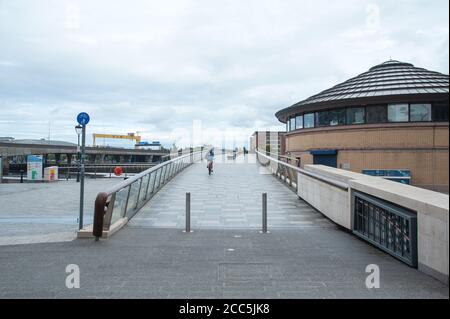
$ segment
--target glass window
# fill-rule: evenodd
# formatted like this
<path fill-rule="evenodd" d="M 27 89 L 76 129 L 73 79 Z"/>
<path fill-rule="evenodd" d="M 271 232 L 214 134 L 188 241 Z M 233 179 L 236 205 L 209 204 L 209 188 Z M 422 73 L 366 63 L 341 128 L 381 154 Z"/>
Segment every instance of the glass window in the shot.
<path fill-rule="evenodd" d="M 287 121 L 286 124 L 286 131 L 289 132 L 289 121 Z"/>
<path fill-rule="evenodd" d="M 303 127 L 303 117 L 304 116 L 300 115 L 296 117 L 296 129 L 302 129 Z"/>
<path fill-rule="evenodd" d="M 422 122 L 431 121 L 432 117 L 431 108 L 431 104 L 411 104 L 410 107 L 410 121 L 413 122 Z"/>
<path fill-rule="evenodd" d="M 290 118 L 290 129 L 291 131 L 295 130 L 295 117 L 291 117 L 293 118 Z"/>
<path fill-rule="evenodd" d="M 409 105 L 407 104 L 391 104 L 389 105 L 388 106 L 388 122 L 407 122 L 409 118 Z"/>
<path fill-rule="evenodd" d="M 304 114 L 304 128 L 313 128 L 315 126 L 314 123 L 314 113 L 307 113 L 309 114 Z"/>
<path fill-rule="evenodd" d="M 369 123 L 383 123 L 387 122 L 387 109 L 385 105 L 374 105 L 372 106 L 367 106 L 366 109 L 366 122 Z"/>
<path fill-rule="evenodd" d="M 328 110 L 324 111 L 316 112 L 316 122 L 318 126 L 327 126 L 344 125 L 345 123 L 345 109 L 337 109 L 333 110 Z"/>
<path fill-rule="evenodd" d="M 347 123 L 348 125 L 353 124 L 363 124 L 365 121 L 365 111 L 364 107 L 354 107 L 352 108 L 348 108 L 346 114 L 347 112 Z"/>
<path fill-rule="evenodd" d="M 434 103 L 433 106 L 432 110 L 433 114 L 433 121 L 442 122 L 448 122 L 449 120 L 449 103 L 447 102 L 440 102 L 438 103 Z"/>

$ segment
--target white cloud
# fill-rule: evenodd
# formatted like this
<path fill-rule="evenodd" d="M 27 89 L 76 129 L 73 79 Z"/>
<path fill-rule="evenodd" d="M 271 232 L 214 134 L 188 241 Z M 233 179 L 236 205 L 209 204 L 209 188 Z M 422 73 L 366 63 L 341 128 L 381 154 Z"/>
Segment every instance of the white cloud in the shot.
<path fill-rule="evenodd" d="M 33 138 L 47 137 L 50 120 L 53 139 L 73 140 L 77 137 L 71 130 L 78 111 L 89 111 L 92 119 L 90 131 L 121 133 L 140 131 L 145 138 L 170 142 L 176 140 L 182 143 L 193 120 L 199 119 L 215 141 L 220 141 L 227 130 L 244 136 L 235 139 L 244 141 L 253 130 L 267 128 L 284 129 L 274 116 L 275 112 L 309 96 L 367 70 L 371 66 L 391 58 L 411 62 L 419 66 L 448 73 L 448 0 L 438 0 L 425 4 L 420 0 L 405 1 L 315 0 L 203 1 L 199 0 L 133 1 L 41 0 L 0 1 L 0 135 Z"/>

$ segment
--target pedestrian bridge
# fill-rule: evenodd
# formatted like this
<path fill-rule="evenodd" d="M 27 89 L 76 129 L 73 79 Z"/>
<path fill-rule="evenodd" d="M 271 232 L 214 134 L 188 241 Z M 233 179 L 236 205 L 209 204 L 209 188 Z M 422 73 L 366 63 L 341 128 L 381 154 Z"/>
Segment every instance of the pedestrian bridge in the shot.
<path fill-rule="evenodd" d="M 315 229 L 319 235 L 326 229 L 332 229 L 337 233 L 353 234 L 354 243 L 361 244 L 359 238 L 367 242 L 367 250 L 376 247 L 400 261 L 448 284 L 448 196 L 382 179 L 322 166 L 312 165 L 303 170 L 270 154 L 259 153 L 231 157 L 224 154 L 216 159 L 213 175 L 207 175 L 203 151 L 184 155 L 146 171 L 105 193 L 100 193 L 97 198 L 93 229 L 86 230 L 97 237 L 108 237 L 127 223 L 129 228 L 165 228 L 193 230 L 260 230 L 266 235 L 266 231 L 281 232 L 288 230 L 302 231 L 306 229 Z"/>
<path fill-rule="evenodd" d="M 270 155 L 260 153 L 237 156 L 234 160 L 225 155 L 216 157 L 213 175 L 208 175 L 204 159 L 205 151 L 180 156 L 151 168 L 98 194 L 95 203 L 94 224 L 79 232 L 79 237 L 101 237 L 99 241 L 85 239 L 68 242 L 0 247 L 1 262 L 0 297 L 37 297 L 186 298 L 448 298 L 448 196 L 409 187 L 406 193 L 402 185 L 335 169 L 315 166 L 301 169 Z M 64 285 L 65 275 L 60 270 L 73 263 L 79 265 L 83 280 L 80 289 L 68 290 Z M 366 284 L 374 266 L 378 269 L 378 288 L 369 288 Z M 267 194 L 267 232 L 263 231 L 263 193 Z M 190 212 L 190 233 L 186 232 L 186 211 Z M 190 192 L 190 206 L 185 194 Z M 395 195 L 391 194 L 389 187 L 394 187 Z"/>
<path fill-rule="evenodd" d="M 185 225 L 185 193 L 191 193 L 191 225 L 193 229 L 261 229 L 262 219 L 262 193 L 268 193 L 268 225 L 270 229 L 279 228 L 335 227 L 327 218 L 298 197 L 295 193 L 272 176 L 268 170 L 256 164 L 256 156 L 251 154 L 245 157 L 241 156 L 233 160 L 227 160 L 225 156 L 217 156 L 215 163 L 214 171 L 211 176 L 207 174 L 206 163 L 198 163 L 193 165 L 168 182 L 131 220 L 128 225 L 134 227 L 162 227 L 183 229 Z"/>

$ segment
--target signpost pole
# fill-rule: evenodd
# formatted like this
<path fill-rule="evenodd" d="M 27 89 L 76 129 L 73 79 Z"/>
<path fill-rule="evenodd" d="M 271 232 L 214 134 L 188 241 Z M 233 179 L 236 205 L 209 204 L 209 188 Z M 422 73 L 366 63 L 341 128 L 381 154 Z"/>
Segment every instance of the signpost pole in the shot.
<path fill-rule="evenodd" d="M 0 183 L 2 183 L 3 175 L 3 166 L 2 157 L 0 154 Z"/>
<path fill-rule="evenodd" d="M 85 141 L 86 129 L 86 125 L 82 125 L 82 135 L 81 150 L 80 171 L 80 206 L 79 227 L 80 231 L 83 227 L 83 220 L 84 198 L 84 188 L 85 166 Z"/>
<path fill-rule="evenodd" d="M 77 153 L 78 160 L 77 167 L 78 165 L 77 174 L 77 180 L 75 181 L 80 182 L 80 136 L 78 133 Z"/>
<path fill-rule="evenodd" d="M 84 198 L 84 188 L 85 166 L 85 154 L 86 132 L 86 126 L 89 122 L 90 119 L 88 114 L 84 112 L 78 114 L 77 118 L 77 122 L 81 125 L 81 147 L 80 170 L 80 192 L 79 225 L 80 231 L 83 227 L 83 220 Z"/>

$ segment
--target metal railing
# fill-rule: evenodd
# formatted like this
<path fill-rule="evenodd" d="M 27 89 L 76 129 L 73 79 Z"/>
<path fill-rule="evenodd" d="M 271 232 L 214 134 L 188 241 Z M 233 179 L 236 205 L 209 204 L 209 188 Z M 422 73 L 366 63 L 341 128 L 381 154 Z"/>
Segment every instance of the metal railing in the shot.
<path fill-rule="evenodd" d="M 295 166 L 300 168 L 300 157 L 295 157 L 284 155 L 278 154 L 280 153 L 275 153 L 266 151 L 265 153 L 269 156 L 277 159 L 288 164 Z"/>
<path fill-rule="evenodd" d="M 258 162 L 288 186 L 294 191 L 297 192 L 298 186 L 298 173 L 311 177 L 320 181 L 331 185 L 344 190 L 348 190 L 348 186 L 346 183 L 336 180 L 330 178 L 316 173 L 310 172 L 296 166 L 287 163 L 279 159 L 272 156 L 267 155 L 257 150 L 255 151 Z"/>
<path fill-rule="evenodd" d="M 417 267 L 417 214 L 411 211 L 375 197 L 355 191 L 353 195 L 354 201 L 353 214 L 354 218 L 353 233 L 413 267 Z"/>
<path fill-rule="evenodd" d="M 93 234 L 97 239 L 102 236 L 103 232 L 110 229 L 110 226 L 121 218 L 131 219 L 165 184 L 181 171 L 195 162 L 200 161 L 209 150 L 201 150 L 203 151 L 189 153 L 162 163 L 146 170 L 118 184 L 106 191 L 98 193 L 95 203 Z"/>
<path fill-rule="evenodd" d="M 85 165 L 85 174 L 91 177 L 96 178 L 97 176 L 104 177 L 114 177 L 114 170 L 117 166 L 121 167 L 123 172 L 121 176 L 126 177 L 129 175 L 127 174 L 139 173 L 160 163 L 119 163 L 115 164 L 89 164 Z M 71 178 L 76 177 L 79 172 L 79 166 L 74 165 L 68 166 L 59 166 L 58 169 L 60 178 L 64 178 L 67 180 Z"/>
<path fill-rule="evenodd" d="M 359 237 L 367 241 L 411 266 L 417 267 L 417 214 L 407 209 L 378 198 L 369 195 L 354 191 L 353 194 L 353 233 Z M 293 190 L 297 190 L 298 186 L 298 177 L 307 176 L 336 187 L 343 190 L 348 191 L 349 187 L 346 183 L 315 173 L 310 172 L 292 165 L 286 163 L 276 158 L 264 154 L 256 150 L 256 155 L 260 164 L 265 167 Z"/>

